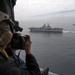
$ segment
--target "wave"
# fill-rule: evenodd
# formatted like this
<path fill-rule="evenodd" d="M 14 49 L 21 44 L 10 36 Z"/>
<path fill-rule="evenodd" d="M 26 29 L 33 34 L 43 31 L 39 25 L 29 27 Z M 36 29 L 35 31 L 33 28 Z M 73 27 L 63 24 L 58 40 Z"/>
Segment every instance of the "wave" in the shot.
<path fill-rule="evenodd" d="M 63 31 L 63 33 L 69 33 L 71 31 Z"/>
<path fill-rule="evenodd" d="M 63 31 L 63 33 L 75 33 L 75 31 Z"/>

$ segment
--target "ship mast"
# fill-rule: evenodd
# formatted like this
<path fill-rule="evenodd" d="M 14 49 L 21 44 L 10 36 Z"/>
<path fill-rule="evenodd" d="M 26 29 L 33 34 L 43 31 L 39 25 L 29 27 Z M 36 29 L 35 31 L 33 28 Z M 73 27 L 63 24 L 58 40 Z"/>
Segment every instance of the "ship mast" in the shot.
<path fill-rule="evenodd" d="M 47 27 L 50 28 L 52 27 L 48 24 L 50 23 L 47 23 Z"/>

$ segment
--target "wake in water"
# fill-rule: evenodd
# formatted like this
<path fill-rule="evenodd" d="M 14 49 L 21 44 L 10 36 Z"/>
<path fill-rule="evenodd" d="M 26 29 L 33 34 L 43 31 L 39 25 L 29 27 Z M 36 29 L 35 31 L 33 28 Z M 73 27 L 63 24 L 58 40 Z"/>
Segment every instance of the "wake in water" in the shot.
<path fill-rule="evenodd" d="M 75 31 L 63 31 L 63 33 L 75 33 Z"/>

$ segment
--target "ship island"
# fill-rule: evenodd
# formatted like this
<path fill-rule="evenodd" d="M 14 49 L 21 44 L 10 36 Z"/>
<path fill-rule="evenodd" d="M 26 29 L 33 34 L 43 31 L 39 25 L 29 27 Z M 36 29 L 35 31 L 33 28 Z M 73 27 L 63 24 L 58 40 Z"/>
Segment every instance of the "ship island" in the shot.
<path fill-rule="evenodd" d="M 30 32 L 43 32 L 56 33 L 62 33 L 63 32 L 63 28 L 52 28 L 49 24 L 48 22 L 47 25 L 45 24 L 41 27 L 32 27 L 28 28 L 30 29 Z"/>

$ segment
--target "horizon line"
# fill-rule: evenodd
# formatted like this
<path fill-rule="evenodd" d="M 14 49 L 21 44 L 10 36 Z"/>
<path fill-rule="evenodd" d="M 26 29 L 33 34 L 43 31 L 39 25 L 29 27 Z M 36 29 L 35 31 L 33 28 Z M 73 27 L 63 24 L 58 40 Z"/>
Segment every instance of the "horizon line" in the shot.
<path fill-rule="evenodd" d="M 43 14 L 33 16 L 31 17 L 36 17 L 48 15 L 52 14 L 61 13 L 73 12 L 75 12 L 75 8 L 74 10 L 67 10 L 54 12 Z"/>

